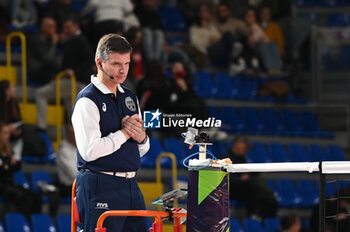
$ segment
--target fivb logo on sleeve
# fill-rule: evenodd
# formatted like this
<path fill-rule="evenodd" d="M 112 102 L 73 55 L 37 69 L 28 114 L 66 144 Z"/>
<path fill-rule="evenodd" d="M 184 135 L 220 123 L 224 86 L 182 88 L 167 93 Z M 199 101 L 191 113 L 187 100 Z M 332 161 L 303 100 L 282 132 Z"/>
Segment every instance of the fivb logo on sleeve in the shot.
<path fill-rule="evenodd" d="M 143 114 L 144 122 L 143 124 L 144 128 L 161 128 L 161 111 L 160 113 L 158 108 L 156 111 L 144 111 Z"/>

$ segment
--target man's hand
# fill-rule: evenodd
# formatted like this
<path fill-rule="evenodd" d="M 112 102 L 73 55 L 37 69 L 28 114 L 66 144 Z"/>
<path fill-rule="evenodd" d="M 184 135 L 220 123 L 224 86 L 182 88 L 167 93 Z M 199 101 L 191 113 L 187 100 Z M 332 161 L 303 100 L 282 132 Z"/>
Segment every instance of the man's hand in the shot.
<path fill-rule="evenodd" d="M 146 137 L 145 129 L 143 127 L 143 121 L 139 116 L 138 114 L 135 114 L 130 117 L 131 116 L 125 116 L 122 120 L 122 131 L 124 130 L 128 135 L 136 141 L 136 142 L 141 143 Z"/>

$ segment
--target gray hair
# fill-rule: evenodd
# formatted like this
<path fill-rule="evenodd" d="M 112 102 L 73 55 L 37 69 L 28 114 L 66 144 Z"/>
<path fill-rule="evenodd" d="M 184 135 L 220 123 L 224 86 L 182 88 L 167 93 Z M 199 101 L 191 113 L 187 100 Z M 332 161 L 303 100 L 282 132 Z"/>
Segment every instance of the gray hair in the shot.
<path fill-rule="evenodd" d="M 130 44 L 124 37 L 117 34 L 106 34 L 99 40 L 96 51 L 95 58 L 95 59 L 100 58 L 104 63 L 107 59 L 108 61 L 109 53 L 111 52 L 115 52 L 123 54 L 132 52 L 132 48 Z"/>

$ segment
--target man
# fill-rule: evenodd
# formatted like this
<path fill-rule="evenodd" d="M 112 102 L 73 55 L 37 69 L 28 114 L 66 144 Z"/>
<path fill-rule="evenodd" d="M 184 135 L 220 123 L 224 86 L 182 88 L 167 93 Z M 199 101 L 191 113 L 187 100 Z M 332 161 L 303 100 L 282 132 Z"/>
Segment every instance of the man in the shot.
<path fill-rule="evenodd" d="M 217 16 L 215 22 L 215 24 L 217 28 L 222 35 L 226 32 L 231 32 L 233 36 L 237 39 L 242 39 L 242 37 L 244 37 L 248 35 L 249 31 L 249 29 L 243 21 L 237 18 L 235 18 L 231 17 L 231 10 L 229 6 L 228 2 L 222 1 L 217 7 Z"/>
<path fill-rule="evenodd" d="M 135 175 L 140 163 L 140 158 L 149 150 L 149 139 L 144 130 L 137 98 L 130 90 L 121 86 L 127 77 L 132 49 L 130 45 L 126 39 L 116 34 L 107 34 L 100 39 L 96 50 L 95 61 L 98 69 L 97 76 L 92 76 L 90 84 L 79 93 L 73 111 L 72 119 L 78 151 L 77 198 L 77 204 L 84 232 L 93 232 L 98 218 L 106 210 L 141 210 L 145 209 L 144 199 L 135 179 Z M 108 231 L 118 232 L 123 231 L 147 231 L 145 218 L 129 217 L 114 217 L 106 220 L 105 225 Z"/>
<path fill-rule="evenodd" d="M 28 72 L 30 80 L 42 85 L 49 83 L 52 78 L 56 73 L 58 69 L 58 63 L 56 59 L 56 50 L 59 37 L 56 31 L 56 23 L 54 19 L 49 17 L 44 17 L 41 22 L 40 27 L 40 32 L 33 35 L 29 35 L 27 40 L 28 56 Z"/>
<path fill-rule="evenodd" d="M 244 173 L 240 174 L 230 174 L 230 198 L 234 200 L 242 201 L 246 203 L 247 216 L 251 216 L 261 218 L 276 217 L 278 206 L 277 200 L 275 198 L 273 193 L 267 186 L 265 180 L 259 177 L 257 173 Z M 240 137 L 241 138 L 236 138 L 232 147 L 229 151 L 229 157 L 233 163 L 245 163 L 247 162 L 245 157 L 248 152 L 248 142 L 246 138 Z"/>
<path fill-rule="evenodd" d="M 78 19 L 74 17 L 70 17 L 63 23 L 63 31 L 60 38 L 63 43 L 63 52 L 61 70 L 65 71 L 68 77 L 75 75 L 77 79 L 77 90 L 80 91 L 88 82 L 88 77 L 93 71 L 93 54 L 88 41 L 86 37 L 81 33 L 79 25 Z M 39 129 L 46 130 L 46 112 L 48 101 L 55 98 L 54 92 L 56 88 L 55 81 L 53 81 L 36 90 L 35 95 L 35 99 L 36 101 L 38 114 L 37 119 L 37 125 Z M 68 78 L 62 78 L 61 83 L 61 96 L 64 101 L 66 113 L 69 119 L 71 112 L 71 80 Z"/>

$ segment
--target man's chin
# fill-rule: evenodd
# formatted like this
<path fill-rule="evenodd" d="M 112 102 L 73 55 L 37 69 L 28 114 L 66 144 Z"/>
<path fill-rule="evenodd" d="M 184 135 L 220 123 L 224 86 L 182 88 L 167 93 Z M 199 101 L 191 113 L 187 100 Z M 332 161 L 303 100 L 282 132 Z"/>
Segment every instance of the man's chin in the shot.
<path fill-rule="evenodd" d="M 126 79 L 126 77 L 115 77 L 114 80 L 117 84 L 122 84 Z"/>

